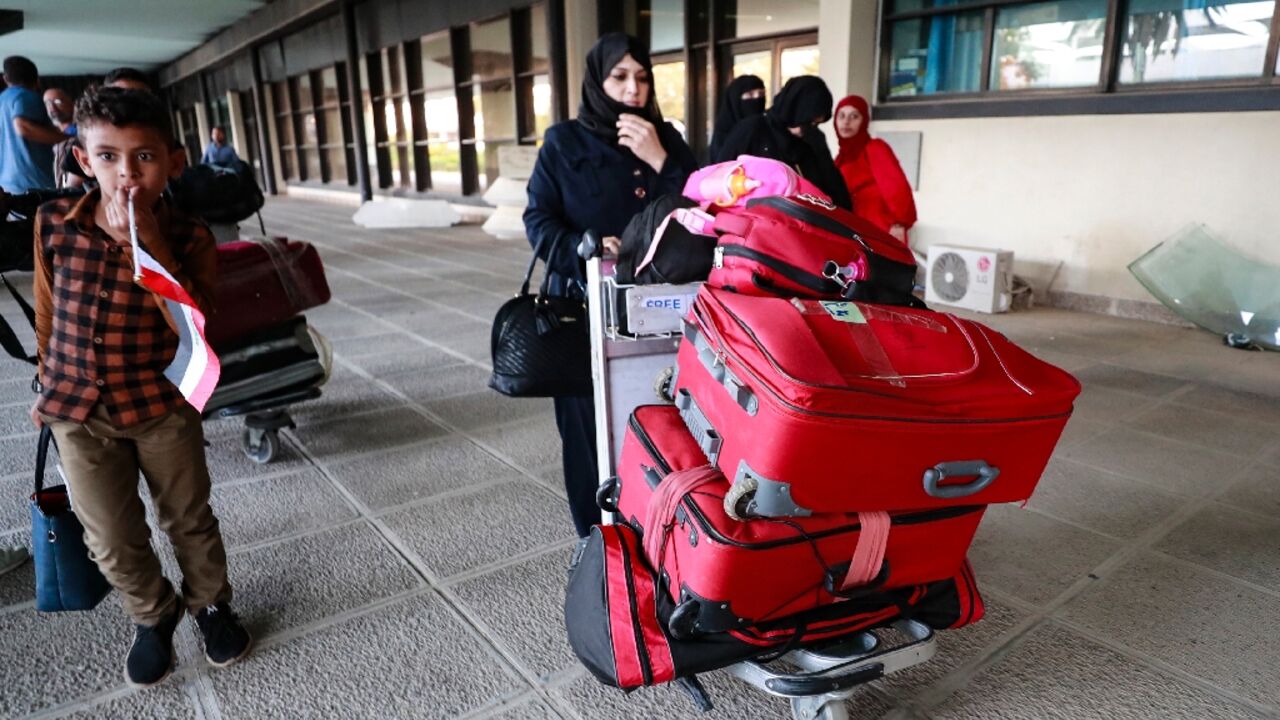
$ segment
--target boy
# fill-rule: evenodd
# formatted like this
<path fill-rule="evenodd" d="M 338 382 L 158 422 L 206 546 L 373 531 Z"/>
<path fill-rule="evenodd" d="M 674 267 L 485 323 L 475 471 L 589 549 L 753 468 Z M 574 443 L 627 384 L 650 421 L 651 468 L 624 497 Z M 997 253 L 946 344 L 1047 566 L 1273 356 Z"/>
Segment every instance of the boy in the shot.
<path fill-rule="evenodd" d="M 34 411 L 53 431 L 77 516 L 84 526 L 87 545 L 106 578 L 119 593 L 137 628 L 124 666 L 130 687 L 154 686 L 168 676 L 173 662 L 172 638 L 184 606 L 195 616 L 210 664 L 222 667 L 241 659 L 250 650 L 251 638 L 228 606 L 232 591 L 227 578 L 226 556 L 217 521 L 208 503 L 210 490 L 200 417 L 164 374 L 180 342 L 164 302 L 134 282 L 128 206 L 132 200 L 139 242 L 180 283 L 205 314 L 210 314 L 216 260 L 214 241 L 206 226 L 167 206 L 161 196 L 169 178 L 179 173 L 182 163 L 171 154 L 172 132 L 165 104 L 149 92 L 116 88 L 90 88 L 75 106 L 80 145 L 73 150 L 80 165 L 100 186 L 81 198 L 67 198 L 42 205 L 37 216 L 34 285 L 40 392 Z M 149 544 L 150 533 L 136 485 L 140 469 L 148 485 L 160 526 L 170 538 L 183 574 L 181 603 Z"/>

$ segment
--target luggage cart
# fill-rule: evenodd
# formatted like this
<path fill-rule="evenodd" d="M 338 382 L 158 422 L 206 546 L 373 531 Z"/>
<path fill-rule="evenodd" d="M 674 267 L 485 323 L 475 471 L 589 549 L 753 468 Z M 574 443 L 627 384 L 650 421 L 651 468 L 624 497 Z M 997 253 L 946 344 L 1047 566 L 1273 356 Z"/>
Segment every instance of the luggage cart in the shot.
<path fill-rule="evenodd" d="M 613 260 L 599 257 L 599 243 L 589 234 L 579 251 L 587 260 L 587 297 L 590 328 L 598 465 L 602 494 L 611 494 L 627 420 L 636 406 L 671 401 L 682 317 L 688 312 L 699 285 L 620 285 L 613 278 Z M 862 632 L 837 642 L 789 651 L 780 657 L 747 661 L 725 668 L 728 673 L 772 695 L 788 699 L 795 720 L 848 720 L 846 701 L 867 682 L 931 659 L 936 649 L 934 630 L 914 620 L 899 620 L 889 627 Z M 695 679 L 680 683 L 704 712 L 712 707 L 709 696 Z M 609 512 L 603 521 L 612 522 Z"/>

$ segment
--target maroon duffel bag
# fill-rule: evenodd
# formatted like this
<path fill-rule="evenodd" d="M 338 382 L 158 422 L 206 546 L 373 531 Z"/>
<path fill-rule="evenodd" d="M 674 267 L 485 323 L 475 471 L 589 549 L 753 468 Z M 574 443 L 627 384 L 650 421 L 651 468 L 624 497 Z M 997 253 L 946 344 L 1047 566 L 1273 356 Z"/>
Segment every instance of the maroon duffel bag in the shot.
<path fill-rule="evenodd" d="M 282 237 L 245 239 L 218 245 L 218 273 L 214 313 L 206 328 L 207 341 L 216 349 L 224 347 L 230 342 L 256 331 L 274 326 L 308 309 L 329 302 L 330 294 L 321 260 L 315 247 L 304 241 L 290 241 Z"/>

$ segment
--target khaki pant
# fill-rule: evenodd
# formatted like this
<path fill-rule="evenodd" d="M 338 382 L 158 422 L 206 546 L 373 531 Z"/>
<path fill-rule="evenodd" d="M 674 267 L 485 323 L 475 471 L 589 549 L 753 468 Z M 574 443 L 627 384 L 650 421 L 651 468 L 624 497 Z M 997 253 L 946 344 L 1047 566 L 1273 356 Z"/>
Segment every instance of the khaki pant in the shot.
<path fill-rule="evenodd" d="M 182 595 L 191 612 L 231 598 L 225 551 L 217 521 L 209 504 L 210 487 L 200 415 L 186 403 L 170 414 L 122 430 L 111 426 L 100 403 L 84 424 L 45 418 L 54 433 L 76 516 L 84 526 L 86 544 L 107 581 L 123 595 L 125 610 L 137 624 L 153 625 L 173 612 L 177 599 L 150 544 L 151 535 L 138 489 L 139 470 L 145 478 L 154 503 L 159 526 L 169 537 L 183 574 Z"/>

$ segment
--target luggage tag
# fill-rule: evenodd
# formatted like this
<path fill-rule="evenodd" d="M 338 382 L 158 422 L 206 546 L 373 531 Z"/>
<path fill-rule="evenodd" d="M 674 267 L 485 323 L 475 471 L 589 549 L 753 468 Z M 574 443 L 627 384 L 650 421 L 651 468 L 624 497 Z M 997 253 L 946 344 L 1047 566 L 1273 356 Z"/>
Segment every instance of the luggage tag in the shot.
<path fill-rule="evenodd" d="M 793 297 L 790 302 L 803 315 L 825 315 L 843 324 L 848 330 L 856 348 L 871 372 L 870 378 L 886 381 L 896 387 L 906 387 L 906 380 L 896 370 L 868 321 L 867 313 L 877 308 L 850 301 L 806 301 Z"/>

